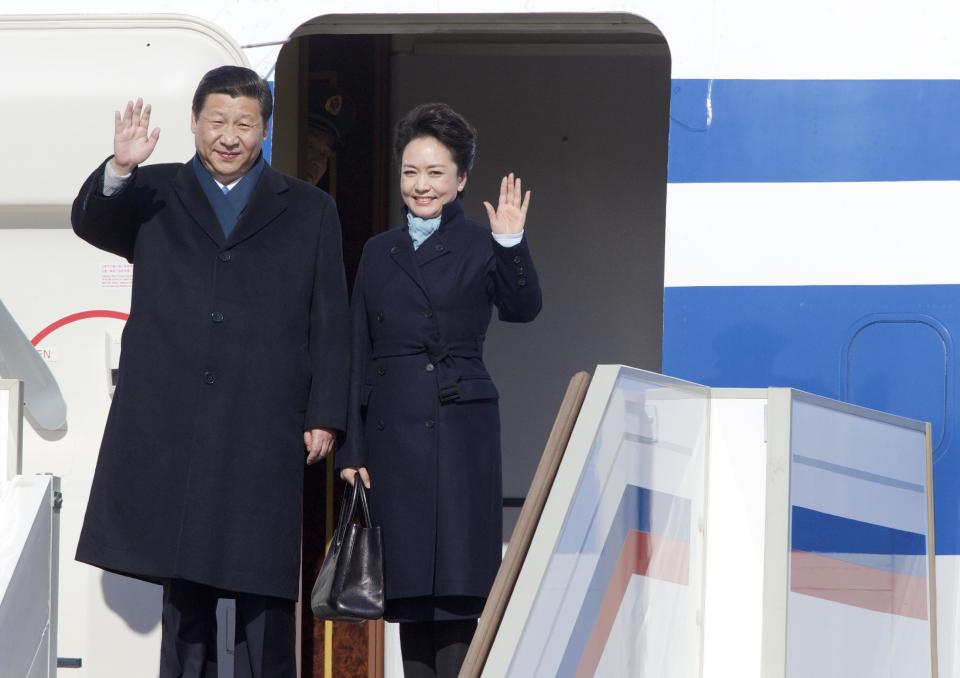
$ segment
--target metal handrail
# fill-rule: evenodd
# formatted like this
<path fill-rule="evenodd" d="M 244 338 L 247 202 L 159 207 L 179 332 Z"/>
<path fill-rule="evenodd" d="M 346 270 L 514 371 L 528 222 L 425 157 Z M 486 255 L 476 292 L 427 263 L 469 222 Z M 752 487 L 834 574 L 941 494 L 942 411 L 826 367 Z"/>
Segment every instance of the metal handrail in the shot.
<path fill-rule="evenodd" d="M 7 393 L 6 408 L 0 414 L 0 423 L 5 425 L 0 427 L 0 436 L 4 436 L 3 441 L 6 450 L 5 479 L 9 479 L 22 473 L 22 433 L 23 411 L 23 381 L 12 379 L 0 379 L 0 393 Z"/>

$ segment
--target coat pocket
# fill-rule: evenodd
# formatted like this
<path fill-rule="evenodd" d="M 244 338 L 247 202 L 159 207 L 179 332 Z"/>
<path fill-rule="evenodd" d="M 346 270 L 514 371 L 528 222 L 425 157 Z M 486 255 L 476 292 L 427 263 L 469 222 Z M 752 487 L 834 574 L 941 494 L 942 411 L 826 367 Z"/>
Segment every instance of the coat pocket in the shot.
<path fill-rule="evenodd" d="M 461 379 L 458 384 L 459 401 L 495 400 L 499 399 L 499 394 L 495 385 L 491 379 L 487 378 L 472 378 L 468 379 Z"/>

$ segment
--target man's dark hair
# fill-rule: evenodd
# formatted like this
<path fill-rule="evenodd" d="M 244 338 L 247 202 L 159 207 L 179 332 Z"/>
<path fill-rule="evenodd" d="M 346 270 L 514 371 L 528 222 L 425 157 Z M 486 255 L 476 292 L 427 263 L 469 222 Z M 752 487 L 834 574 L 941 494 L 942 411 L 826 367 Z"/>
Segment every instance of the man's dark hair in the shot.
<path fill-rule="evenodd" d="M 205 74 L 198 85 L 193 98 L 192 109 L 194 117 L 198 118 L 208 95 L 213 94 L 225 94 L 234 98 L 249 97 L 257 100 L 264 125 L 268 122 L 273 110 L 273 97 L 267 82 L 254 71 L 245 67 L 233 66 L 223 66 L 213 69 Z"/>
<path fill-rule="evenodd" d="M 445 103 L 426 103 L 413 108 L 397 123 L 395 131 L 394 153 L 397 166 L 401 165 L 403 152 L 407 145 L 414 139 L 425 137 L 433 137 L 449 149 L 461 175 L 472 168 L 476 151 L 476 131 L 464 118 Z"/>

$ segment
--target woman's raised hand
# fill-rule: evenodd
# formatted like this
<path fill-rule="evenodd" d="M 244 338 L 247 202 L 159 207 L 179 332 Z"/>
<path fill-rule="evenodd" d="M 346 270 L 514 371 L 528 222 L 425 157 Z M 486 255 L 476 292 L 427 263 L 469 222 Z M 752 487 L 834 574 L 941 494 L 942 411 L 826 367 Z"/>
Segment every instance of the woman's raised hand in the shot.
<path fill-rule="evenodd" d="M 137 98 L 136 102 L 128 101 L 122 116 L 119 110 L 115 112 L 114 156 L 112 160 L 113 169 L 119 174 L 127 174 L 151 155 L 159 139 L 160 129 L 156 128 L 148 135 L 151 107 L 148 103 L 145 107 L 142 98 Z"/>
<path fill-rule="evenodd" d="M 488 215 L 492 232 L 499 234 L 517 234 L 523 231 L 531 196 L 529 189 L 524 196 L 522 190 L 521 179 L 511 173 L 502 179 L 500 187 L 499 201 L 496 209 L 488 201 L 483 203 Z"/>

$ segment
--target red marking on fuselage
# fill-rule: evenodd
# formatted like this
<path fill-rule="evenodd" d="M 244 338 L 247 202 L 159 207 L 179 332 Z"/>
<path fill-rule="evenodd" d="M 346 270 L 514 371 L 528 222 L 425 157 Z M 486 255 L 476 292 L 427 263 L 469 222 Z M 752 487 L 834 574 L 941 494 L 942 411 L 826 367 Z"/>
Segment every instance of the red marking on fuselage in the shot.
<path fill-rule="evenodd" d="M 36 346 L 45 338 L 53 332 L 66 325 L 82 320 L 92 318 L 104 318 L 115 319 L 125 321 L 129 318 L 129 314 L 121 312 L 108 310 L 90 310 L 68 315 L 52 323 L 39 332 L 31 341 L 32 346 Z"/>

